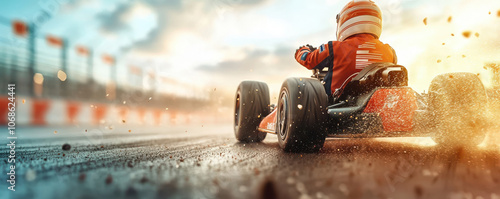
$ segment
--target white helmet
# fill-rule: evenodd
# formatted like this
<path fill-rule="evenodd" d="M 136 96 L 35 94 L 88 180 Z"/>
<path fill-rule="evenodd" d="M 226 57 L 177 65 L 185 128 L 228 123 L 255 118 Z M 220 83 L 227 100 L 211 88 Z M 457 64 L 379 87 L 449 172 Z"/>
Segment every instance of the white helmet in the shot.
<path fill-rule="evenodd" d="M 377 38 L 379 38 L 381 34 L 382 24 L 382 14 L 379 8 L 373 1 L 369 0 L 353 0 L 345 6 L 337 16 L 337 41 L 343 41 L 347 38 L 353 35 L 363 33 L 368 33 L 373 35 Z"/>

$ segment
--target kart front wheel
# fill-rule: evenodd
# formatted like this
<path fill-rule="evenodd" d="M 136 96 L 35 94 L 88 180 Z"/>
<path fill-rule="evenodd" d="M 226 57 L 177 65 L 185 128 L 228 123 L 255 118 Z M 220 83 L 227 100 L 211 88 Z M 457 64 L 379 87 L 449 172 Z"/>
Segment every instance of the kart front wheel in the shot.
<path fill-rule="evenodd" d="M 235 101 L 234 128 L 234 131 L 236 139 L 241 142 L 260 142 L 266 137 L 266 133 L 260 132 L 257 129 L 262 119 L 269 114 L 270 110 L 269 106 L 270 104 L 269 90 L 266 83 L 254 81 L 244 81 L 239 84 L 236 94 Z"/>
<path fill-rule="evenodd" d="M 307 78 L 288 78 L 282 85 L 279 97 L 277 115 L 277 122 L 276 126 L 277 130 L 279 144 L 282 149 L 288 152 L 312 152 L 317 151 L 322 148 L 326 137 L 326 132 L 325 125 L 327 121 L 327 112 L 328 98 L 323 86 L 318 80 Z"/>
<path fill-rule="evenodd" d="M 448 73 L 437 76 L 433 79 L 429 89 L 429 106 L 437 132 L 432 138 L 437 144 L 452 146 L 457 145 L 474 146 L 480 144 L 483 140 L 486 134 L 488 103 L 486 91 L 481 81 L 475 74 L 469 73 Z"/>

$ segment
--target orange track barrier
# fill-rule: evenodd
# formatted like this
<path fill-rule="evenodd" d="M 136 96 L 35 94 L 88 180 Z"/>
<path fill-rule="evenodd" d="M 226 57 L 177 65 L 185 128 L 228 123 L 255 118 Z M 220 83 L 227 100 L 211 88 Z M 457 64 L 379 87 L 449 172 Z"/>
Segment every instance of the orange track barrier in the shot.
<path fill-rule="evenodd" d="M 8 109 L 8 103 L 10 102 L 7 97 L 1 97 L 0 100 L 0 125 L 7 125 L 8 121 L 7 119 Z"/>
<path fill-rule="evenodd" d="M 104 119 L 106 114 L 107 108 L 105 104 L 94 105 L 92 116 L 93 116 L 93 123 L 95 124 L 99 124 L 101 120 L 103 120 Z"/>
<path fill-rule="evenodd" d="M 137 111 L 139 119 L 140 124 L 144 124 L 145 114 L 146 110 L 143 108 L 137 108 Z"/>
<path fill-rule="evenodd" d="M 81 104 L 77 102 L 72 102 L 70 101 L 66 103 L 66 107 L 67 119 L 68 124 L 75 124 L 76 122 L 76 118 L 81 108 Z"/>
<path fill-rule="evenodd" d="M 153 112 L 153 113 L 155 124 L 156 125 L 160 125 L 161 123 L 161 115 L 163 110 L 161 109 L 156 109 L 152 110 Z"/>
<path fill-rule="evenodd" d="M 123 106 L 119 107 L 119 110 L 118 110 L 120 118 L 122 121 L 127 122 L 125 121 L 128 115 L 129 109 L 129 108 L 125 106 Z"/>
<path fill-rule="evenodd" d="M 46 125 L 46 121 L 45 118 L 47 113 L 50 106 L 50 104 L 49 100 L 35 99 L 34 98 L 31 113 L 31 124 L 34 125 Z"/>

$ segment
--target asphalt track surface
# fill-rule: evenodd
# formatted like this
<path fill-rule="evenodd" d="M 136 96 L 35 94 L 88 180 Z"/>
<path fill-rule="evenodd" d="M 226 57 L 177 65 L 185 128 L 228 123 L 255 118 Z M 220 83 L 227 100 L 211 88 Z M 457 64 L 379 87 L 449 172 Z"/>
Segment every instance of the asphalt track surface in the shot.
<path fill-rule="evenodd" d="M 0 184 L 0 198 L 302 198 L 474 198 L 493 199 L 500 198 L 500 152 L 497 144 L 484 147 L 446 149 L 435 145 L 428 138 L 406 139 L 328 139 L 320 153 L 301 154 L 284 152 L 279 148 L 276 136 L 269 134 L 263 143 L 246 144 L 238 143 L 234 138 L 231 125 L 191 125 L 170 127 L 123 127 L 63 127 L 19 128 L 16 152 L 17 170 L 16 192 L 12 192 L 7 189 L 8 184 L 4 181 Z M 0 170 L 6 180 L 8 149 L 2 144 Z M 62 150 L 63 144 L 70 144 L 71 150 Z M 2 137 L 0 141 L 7 143 L 6 139 Z"/>

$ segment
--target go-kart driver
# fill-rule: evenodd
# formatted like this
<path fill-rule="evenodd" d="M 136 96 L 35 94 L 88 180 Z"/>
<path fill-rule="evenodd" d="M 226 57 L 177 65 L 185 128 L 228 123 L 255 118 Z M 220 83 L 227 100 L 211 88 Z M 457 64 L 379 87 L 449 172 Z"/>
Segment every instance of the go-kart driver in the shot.
<path fill-rule="evenodd" d="M 295 59 L 302 65 L 309 69 L 317 69 L 321 70 L 325 67 L 328 67 L 328 72 L 323 81 L 326 92 L 330 97 L 334 97 L 339 94 L 343 86 L 365 67 L 376 62 L 388 62 L 397 63 L 397 58 L 394 50 L 387 44 L 382 43 L 379 39 L 382 27 L 382 14 L 378 6 L 372 0 L 353 0 L 346 5 L 337 16 L 337 41 L 331 41 L 316 48 L 309 45 L 303 46 L 296 50 Z"/>

